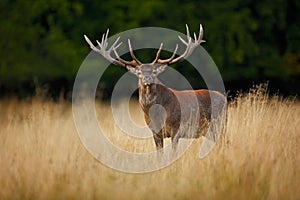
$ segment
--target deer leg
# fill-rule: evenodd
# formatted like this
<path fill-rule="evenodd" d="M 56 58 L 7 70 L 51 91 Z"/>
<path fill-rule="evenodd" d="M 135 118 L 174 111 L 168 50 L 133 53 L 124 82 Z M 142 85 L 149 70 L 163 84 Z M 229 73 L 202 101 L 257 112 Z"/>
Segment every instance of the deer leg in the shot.
<path fill-rule="evenodd" d="M 177 148 L 179 139 L 179 135 L 177 133 L 175 136 L 171 137 L 172 147 L 172 152 L 175 153 L 177 152 Z"/>
<path fill-rule="evenodd" d="M 153 136 L 156 146 L 158 152 L 161 153 L 163 152 L 163 136 L 161 132 L 157 133 L 153 133 Z"/>

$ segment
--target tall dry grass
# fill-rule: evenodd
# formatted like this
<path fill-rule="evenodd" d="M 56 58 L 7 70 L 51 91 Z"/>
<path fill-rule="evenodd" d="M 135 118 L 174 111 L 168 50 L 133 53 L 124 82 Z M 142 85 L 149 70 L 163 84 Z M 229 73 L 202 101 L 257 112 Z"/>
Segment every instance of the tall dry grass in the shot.
<path fill-rule="evenodd" d="M 228 117 L 226 133 L 222 136 L 221 140 L 212 152 L 203 160 L 198 159 L 199 147 L 201 139 L 196 140 L 188 151 L 180 159 L 170 166 L 155 172 L 137 175 L 115 171 L 103 165 L 93 158 L 83 147 L 76 132 L 72 116 L 71 104 L 64 102 L 55 103 L 37 98 L 30 101 L 18 101 L 13 99 L 0 101 L 0 199 L 146 199 L 291 199 L 300 199 L 300 104 L 294 101 L 283 99 L 279 97 L 269 97 L 265 92 L 264 87 L 259 87 L 239 96 L 228 106 Z M 110 106 L 98 102 L 97 108 L 99 119 L 103 121 L 112 138 L 117 132 L 111 119 Z M 139 142 L 132 141 L 127 137 L 113 141 L 127 150 L 139 151 Z M 138 105 L 133 103 L 131 107 L 133 119 L 143 123 Z M 153 150 L 155 146 L 153 140 L 145 142 L 143 149 Z"/>

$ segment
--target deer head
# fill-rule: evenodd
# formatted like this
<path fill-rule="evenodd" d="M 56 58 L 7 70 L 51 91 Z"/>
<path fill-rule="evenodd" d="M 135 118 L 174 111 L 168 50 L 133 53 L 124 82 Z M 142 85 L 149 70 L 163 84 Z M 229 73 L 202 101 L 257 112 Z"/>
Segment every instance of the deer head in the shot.
<path fill-rule="evenodd" d="M 156 55 L 155 59 L 150 63 L 141 63 L 136 57 L 133 52 L 130 40 L 128 40 L 129 51 L 133 61 L 127 61 L 121 58 L 117 52 L 117 48 L 122 44 L 122 42 L 118 43 L 120 37 L 118 37 L 111 47 L 108 50 L 108 42 L 107 40 L 109 32 L 109 28 L 105 34 L 103 34 L 101 43 L 97 41 L 99 48 L 95 47 L 86 35 L 84 35 L 86 41 L 90 46 L 91 49 L 100 54 L 106 59 L 110 62 L 114 64 L 119 66 L 126 67 L 128 71 L 134 74 L 138 77 L 139 81 L 139 90 L 140 102 L 142 99 L 143 103 L 150 104 L 155 101 L 156 97 L 156 86 L 159 82 L 158 81 L 157 76 L 165 70 L 167 66 L 178 62 L 183 60 L 191 54 L 197 46 L 199 46 L 205 40 L 202 40 L 203 34 L 203 29 L 201 23 L 198 38 L 194 32 L 194 42 L 190 36 L 188 25 L 186 25 L 187 37 L 187 41 L 178 36 L 181 41 L 186 47 L 186 48 L 183 54 L 175 58 L 178 47 L 178 43 L 176 46 L 171 57 L 167 59 L 160 59 L 160 54 L 164 43 L 161 43 Z M 110 55 L 113 50 L 115 58 Z"/>

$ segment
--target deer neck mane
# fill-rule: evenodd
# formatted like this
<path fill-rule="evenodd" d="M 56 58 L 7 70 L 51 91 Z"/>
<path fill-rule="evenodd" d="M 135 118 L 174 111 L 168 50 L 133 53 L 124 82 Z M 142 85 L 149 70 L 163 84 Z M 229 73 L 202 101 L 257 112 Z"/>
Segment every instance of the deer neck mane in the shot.
<path fill-rule="evenodd" d="M 143 110 L 145 111 L 149 110 L 152 105 L 157 104 L 165 105 L 167 101 L 169 103 L 172 95 L 172 91 L 168 88 L 167 87 L 160 84 L 154 83 L 154 84 L 147 86 L 139 85 L 139 102 Z"/>

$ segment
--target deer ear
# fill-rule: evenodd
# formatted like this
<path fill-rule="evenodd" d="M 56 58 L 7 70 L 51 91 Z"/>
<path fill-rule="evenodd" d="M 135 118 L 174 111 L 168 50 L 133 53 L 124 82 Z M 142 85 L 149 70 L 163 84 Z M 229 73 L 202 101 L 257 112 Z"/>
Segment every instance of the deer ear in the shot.
<path fill-rule="evenodd" d="M 140 71 L 140 70 L 136 68 L 129 65 L 126 65 L 127 70 L 132 73 L 136 75 L 138 75 Z"/>
<path fill-rule="evenodd" d="M 165 71 L 168 65 L 166 64 L 161 64 L 163 65 L 159 65 L 156 69 L 157 74 L 158 74 L 164 71 L 164 69 Z"/>

